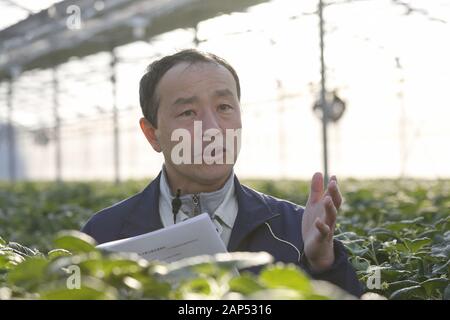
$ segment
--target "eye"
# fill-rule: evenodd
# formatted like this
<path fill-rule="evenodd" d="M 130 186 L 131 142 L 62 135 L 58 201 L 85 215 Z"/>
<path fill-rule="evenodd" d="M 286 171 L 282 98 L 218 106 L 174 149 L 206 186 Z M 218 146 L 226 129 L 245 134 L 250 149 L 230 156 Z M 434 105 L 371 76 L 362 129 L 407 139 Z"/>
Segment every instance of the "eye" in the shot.
<path fill-rule="evenodd" d="M 227 104 L 222 104 L 218 106 L 218 110 L 222 112 L 227 112 L 233 110 L 233 107 Z"/>
<path fill-rule="evenodd" d="M 178 115 L 180 117 L 189 117 L 195 115 L 195 112 L 193 110 L 189 109 L 190 110 L 187 110 Z"/>

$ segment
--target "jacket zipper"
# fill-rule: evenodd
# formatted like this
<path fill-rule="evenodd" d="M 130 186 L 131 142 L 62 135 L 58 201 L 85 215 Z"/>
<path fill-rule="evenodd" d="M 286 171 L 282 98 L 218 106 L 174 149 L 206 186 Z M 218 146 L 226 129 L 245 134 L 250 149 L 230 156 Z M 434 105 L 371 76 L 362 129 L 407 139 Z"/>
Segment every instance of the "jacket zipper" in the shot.
<path fill-rule="evenodd" d="M 198 195 L 196 194 L 194 194 L 192 198 L 193 204 L 193 216 L 198 216 L 196 215 L 200 214 L 199 200 L 200 200 Z"/>

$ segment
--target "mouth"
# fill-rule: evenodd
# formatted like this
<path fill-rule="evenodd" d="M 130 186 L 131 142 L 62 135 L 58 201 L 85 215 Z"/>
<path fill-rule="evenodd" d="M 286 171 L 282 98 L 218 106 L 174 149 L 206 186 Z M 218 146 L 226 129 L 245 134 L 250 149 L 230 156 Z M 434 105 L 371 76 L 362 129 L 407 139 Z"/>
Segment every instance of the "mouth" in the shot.
<path fill-rule="evenodd" d="M 213 149 L 208 155 L 203 155 L 203 159 L 205 163 L 206 162 L 211 163 L 211 162 L 216 163 L 220 161 L 220 163 L 223 163 L 224 161 L 224 156 L 226 153 L 227 152 L 225 148 L 224 148 L 220 150 Z"/>
<path fill-rule="evenodd" d="M 222 150 L 218 150 L 217 155 L 218 156 L 224 156 L 222 155 L 226 154 L 226 150 L 224 147 Z M 213 157 L 216 157 L 216 149 L 214 149 L 211 153 L 212 158 Z"/>
<path fill-rule="evenodd" d="M 206 155 L 207 154 L 202 153 L 194 154 L 194 157 L 213 158 L 217 156 L 221 156 L 227 153 L 226 147 L 222 149 L 218 149 L 220 150 L 214 149 Z"/>

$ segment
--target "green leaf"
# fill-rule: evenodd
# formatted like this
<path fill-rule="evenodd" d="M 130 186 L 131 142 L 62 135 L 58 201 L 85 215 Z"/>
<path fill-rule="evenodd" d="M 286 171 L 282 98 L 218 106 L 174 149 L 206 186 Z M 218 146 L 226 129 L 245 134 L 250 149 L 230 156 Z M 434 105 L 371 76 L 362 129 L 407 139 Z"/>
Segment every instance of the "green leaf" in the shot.
<path fill-rule="evenodd" d="M 450 300 L 450 285 L 448 285 L 445 290 L 444 292 L 443 299 L 446 300 Z"/>
<path fill-rule="evenodd" d="M 141 282 L 142 286 L 143 286 L 142 291 L 143 297 L 147 298 L 156 299 L 168 299 L 172 289 L 170 284 L 164 281 L 165 279 L 158 280 L 154 277 L 150 275 L 146 274 L 134 274 L 134 278 Z"/>
<path fill-rule="evenodd" d="M 38 254 L 38 251 L 33 250 L 27 247 L 15 242 L 10 242 L 8 245 L 9 248 L 11 248 L 24 255 L 32 257 Z"/>
<path fill-rule="evenodd" d="M 344 233 L 340 233 L 334 236 L 335 239 L 342 241 L 358 240 L 359 238 L 359 236 L 354 232 L 342 232 Z"/>
<path fill-rule="evenodd" d="M 202 278 L 197 278 L 195 279 L 189 280 L 183 283 L 178 289 L 182 295 L 183 296 L 187 293 L 194 293 L 198 294 L 207 295 L 211 294 L 212 289 L 210 283 L 208 279 Z"/>
<path fill-rule="evenodd" d="M 187 272 L 186 276 L 195 269 L 207 273 L 214 272 L 218 270 L 211 266 L 204 266 L 207 264 L 211 264 L 230 271 L 234 268 L 241 269 L 267 264 L 273 261 L 273 257 L 269 254 L 265 252 L 234 252 L 232 253 L 221 253 L 214 255 L 204 255 L 183 259 L 172 263 L 168 265 L 168 272 L 171 273 L 180 273 L 179 274 Z"/>
<path fill-rule="evenodd" d="M 419 238 L 425 238 L 423 237 L 429 238 L 433 238 L 440 233 L 438 230 L 434 230 L 428 229 L 423 232 L 419 234 L 418 235 Z"/>
<path fill-rule="evenodd" d="M 396 237 L 395 233 L 392 231 L 385 228 L 378 227 L 370 230 L 369 230 L 368 234 L 376 236 L 379 240 L 384 241 L 386 241 Z"/>
<path fill-rule="evenodd" d="M 232 291 L 233 291 L 241 293 L 245 295 L 249 295 L 263 289 L 264 287 L 255 279 L 251 276 L 247 274 L 231 279 L 229 283 L 230 289 Z"/>
<path fill-rule="evenodd" d="M 55 259 L 59 257 L 69 256 L 73 255 L 68 250 L 62 249 L 54 249 L 48 252 L 48 258 L 51 260 Z"/>
<path fill-rule="evenodd" d="M 103 280 L 89 276 L 85 276 L 82 274 L 79 282 L 80 286 L 79 288 L 71 288 L 68 285 L 69 278 L 66 276 L 59 280 L 43 284 L 39 293 L 40 293 L 41 299 L 53 299 L 57 300 L 78 299 L 88 300 L 99 299 L 118 299 L 118 290 Z M 75 283 L 71 283 L 73 286 Z"/>
<path fill-rule="evenodd" d="M 297 290 L 304 293 L 308 294 L 312 292 L 312 287 L 309 278 L 301 271 L 293 265 L 285 265 L 277 263 L 264 269 L 261 273 L 259 277 L 259 282 L 268 288 L 274 289 L 277 288 L 287 288 Z"/>
<path fill-rule="evenodd" d="M 8 273 L 7 279 L 10 284 L 29 289 L 32 289 L 38 285 L 44 280 L 45 276 L 45 270 L 48 264 L 48 260 L 44 259 L 40 257 L 33 257 L 24 261 L 18 265 Z"/>
<path fill-rule="evenodd" d="M 359 257 L 360 256 L 356 256 L 351 258 L 351 262 L 355 269 L 359 271 L 365 271 L 370 267 L 370 263 L 367 259 Z"/>
<path fill-rule="evenodd" d="M 426 294 L 424 288 L 419 285 L 417 286 L 413 286 L 400 289 L 392 293 L 389 299 L 394 300 L 398 300 L 417 299 L 421 299 L 425 298 Z"/>
<path fill-rule="evenodd" d="M 365 241 L 363 239 L 359 239 L 357 240 L 349 240 L 351 241 L 346 240 L 342 241 L 342 242 L 346 248 L 352 255 L 359 256 L 363 255 L 370 250 L 367 248 L 362 247 L 360 244 L 363 244 Z"/>
<path fill-rule="evenodd" d="M 17 265 L 25 261 L 25 257 L 22 255 L 16 252 L 12 249 L 7 247 L 4 247 L 0 249 L 0 268 L 11 269 L 15 267 Z"/>
<path fill-rule="evenodd" d="M 418 218 L 411 220 L 404 220 L 397 222 L 389 222 L 384 224 L 384 227 L 387 229 L 394 231 L 400 231 L 404 229 L 415 225 L 422 221 L 423 221 L 423 217 L 418 217 Z"/>
<path fill-rule="evenodd" d="M 340 300 L 356 300 L 357 298 L 351 295 L 347 292 L 341 288 L 331 283 L 326 281 L 316 280 L 312 280 L 311 282 L 313 289 L 314 293 L 308 296 L 307 295 L 307 299 L 322 299 L 326 297 L 327 299 Z"/>
<path fill-rule="evenodd" d="M 382 281 L 388 282 L 393 282 L 399 280 L 405 280 L 405 278 L 409 278 L 411 276 L 411 272 L 407 270 L 400 270 L 394 269 L 390 267 L 380 267 Z"/>
<path fill-rule="evenodd" d="M 73 289 L 61 288 L 50 291 L 43 292 L 41 295 L 41 299 L 46 300 L 105 300 L 114 299 L 114 295 L 109 294 L 103 291 L 88 287 L 83 287 L 79 289 Z"/>
<path fill-rule="evenodd" d="M 428 296 L 431 296 L 434 291 L 437 290 L 442 290 L 447 287 L 448 283 L 449 285 L 449 281 L 448 279 L 440 278 L 432 278 L 434 279 L 429 279 L 419 284 L 425 289 Z"/>
<path fill-rule="evenodd" d="M 445 261 L 447 262 L 441 264 L 437 263 L 438 264 L 433 265 L 432 270 L 432 274 L 437 275 L 442 274 L 440 273 L 450 274 L 450 260 Z"/>
<path fill-rule="evenodd" d="M 96 243 L 95 240 L 86 234 L 78 231 L 72 230 L 74 231 L 63 231 L 57 234 L 56 238 L 54 239 L 54 243 L 57 248 L 67 250 L 73 253 L 77 253 L 97 251 L 95 247 Z"/>
<path fill-rule="evenodd" d="M 305 293 L 297 290 L 286 288 L 275 288 L 271 289 L 264 289 L 253 293 L 246 297 L 249 300 L 305 300 L 308 295 L 305 296 Z M 320 299 L 326 299 L 326 297 L 318 297 L 317 300 Z"/>
<path fill-rule="evenodd" d="M 417 282 L 410 280 L 400 280 L 402 281 L 397 281 L 389 283 L 388 282 L 389 290 L 393 292 L 404 288 L 418 286 L 421 284 Z"/>
<path fill-rule="evenodd" d="M 412 240 L 408 239 L 403 239 L 403 240 L 409 249 L 414 253 L 418 252 L 421 249 L 425 246 L 431 243 L 431 239 L 429 238 L 419 238 L 421 239 L 416 239 Z"/>
<path fill-rule="evenodd" d="M 112 275 L 119 276 L 125 274 L 132 274 L 140 271 L 143 266 L 140 261 L 133 260 L 124 258 L 119 255 L 115 255 L 107 258 L 101 258 L 100 256 L 87 259 L 85 259 L 78 264 L 81 269 L 86 272 L 94 276 L 99 277 L 108 277 Z"/>
<path fill-rule="evenodd" d="M 439 257 L 447 259 L 450 259 L 450 243 L 439 243 L 441 244 L 434 245 L 432 246 L 431 251 L 431 255 L 435 257 Z"/>

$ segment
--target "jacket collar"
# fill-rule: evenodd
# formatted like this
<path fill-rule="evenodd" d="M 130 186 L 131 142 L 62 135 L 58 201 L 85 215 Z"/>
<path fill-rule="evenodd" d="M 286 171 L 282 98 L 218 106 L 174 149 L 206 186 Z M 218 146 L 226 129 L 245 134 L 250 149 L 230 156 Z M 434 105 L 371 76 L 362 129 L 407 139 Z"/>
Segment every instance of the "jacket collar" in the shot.
<path fill-rule="evenodd" d="M 236 251 L 244 238 L 259 226 L 265 222 L 279 215 L 279 214 L 273 212 L 267 203 L 262 194 L 245 186 L 241 185 L 237 177 L 235 175 L 235 193 L 237 197 L 238 205 L 238 212 L 227 248 L 229 252 Z"/>
<path fill-rule="evenodd" d="M 235 192 L 238 204 L 238 212 L 228 245 L 228 251 L 231 252 L 237 249 L 244 238 L 261 224 L 279 215 L 272 212 L 263 195 L 241 184 L 235 174 L 234 179 Z M 163 228 L 159 212 L 159 200 L 160 192 L 159 188 L 161 175 L 161 171 L 156 178 L 141 192 L 140 198 L 135 207 L 131 209 L 123 224 L 119 237 L 126 238 L 153 231 Z"/>
<path fill-rule="evenodd" d="M 140 193 L 140 198 L 135 207 L 131 209 L 125 219 L 120 232 L 119 238 L 127 238 L 150 232 L 163 228 L 163 225 L 159 213 L 159 201 L 160 191 L 159 186 L 162 172 L 160 172 L 156 178 Z"/>

